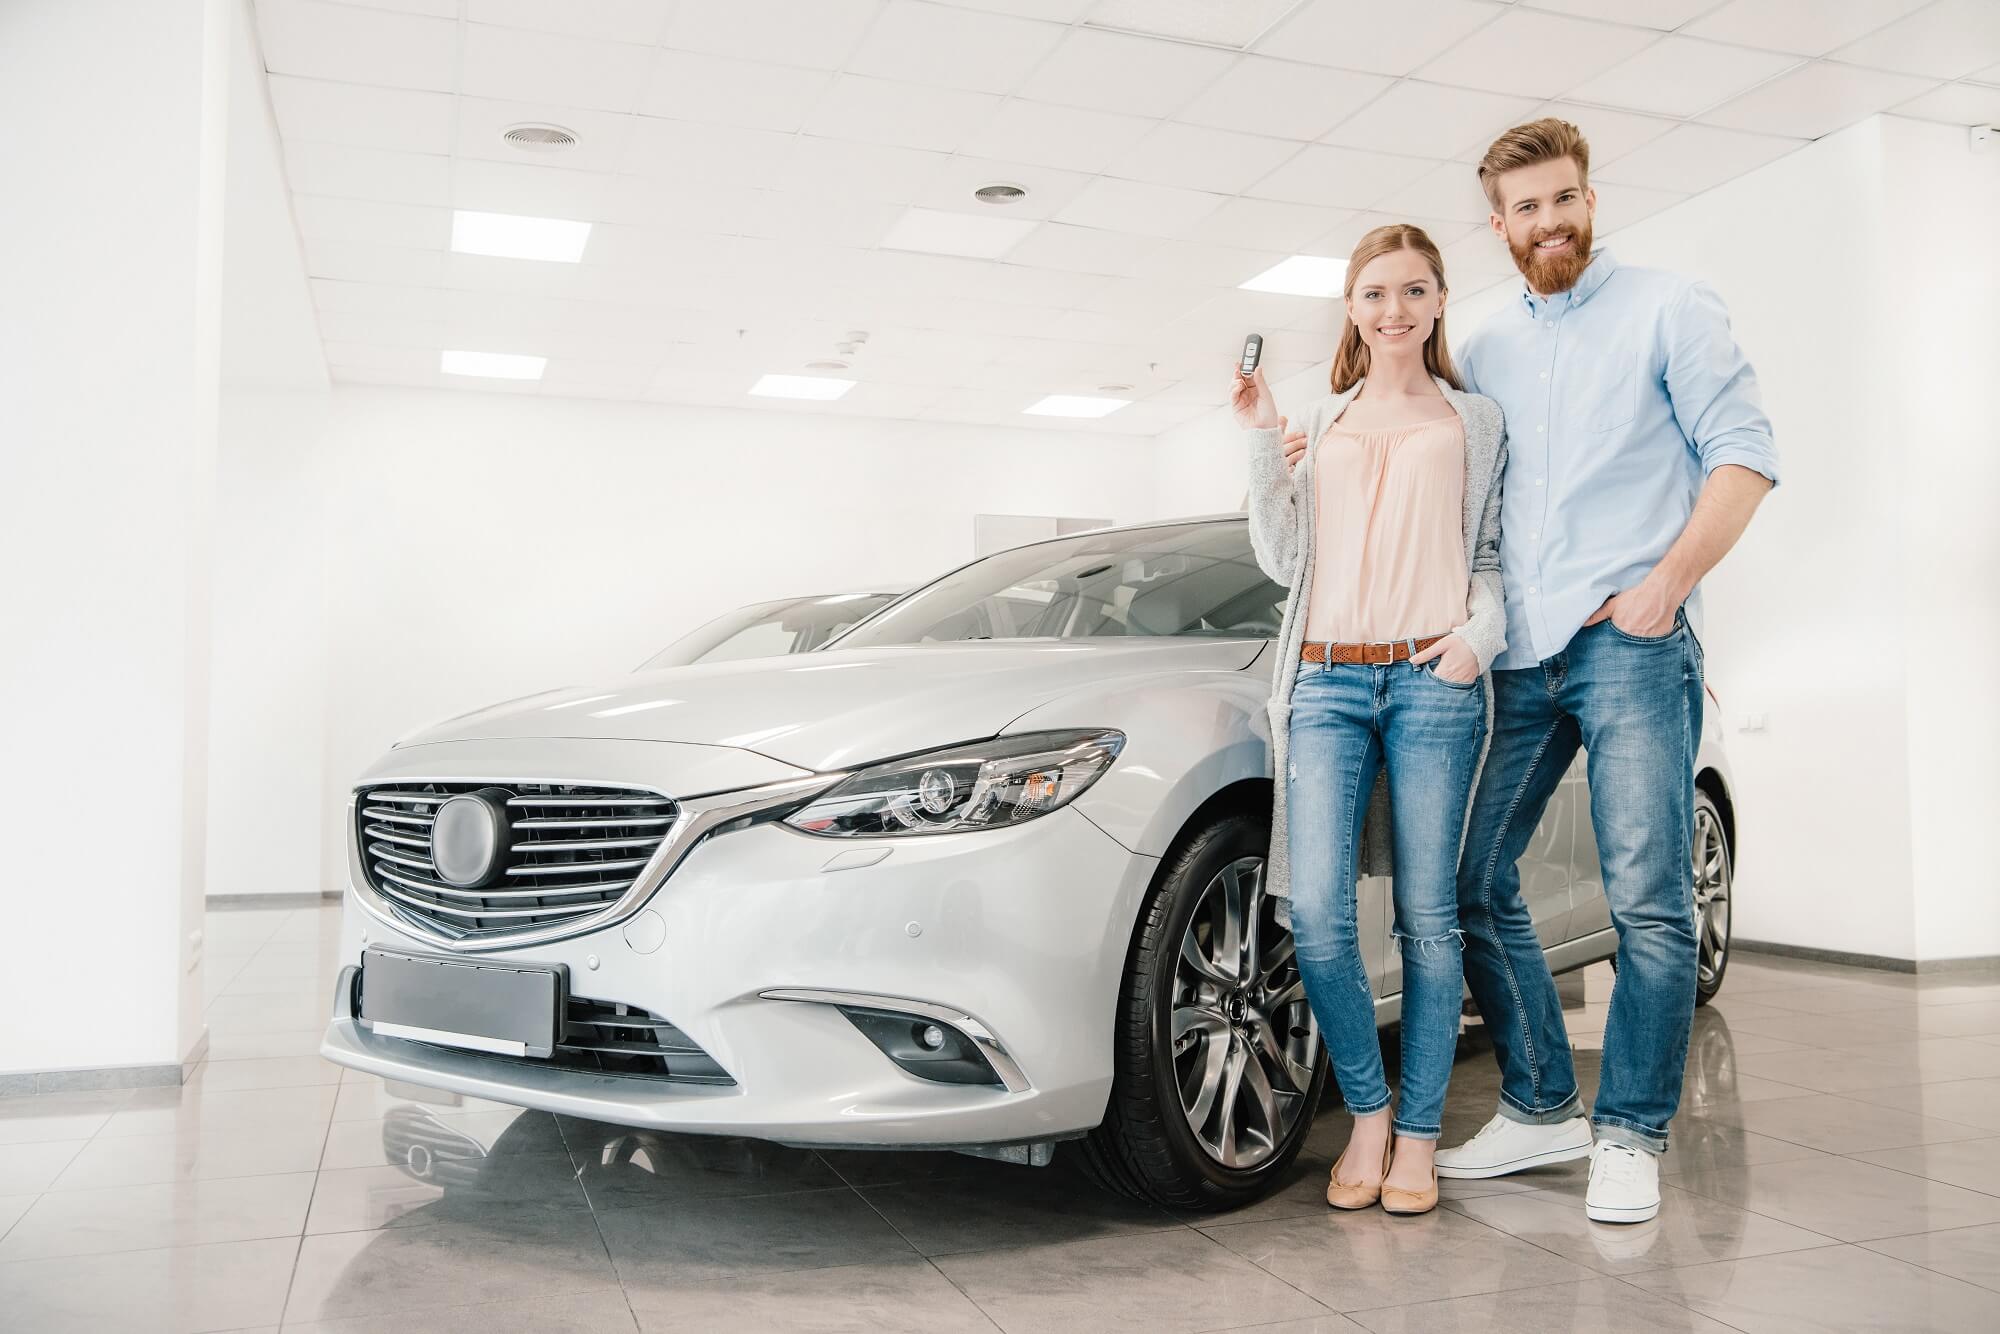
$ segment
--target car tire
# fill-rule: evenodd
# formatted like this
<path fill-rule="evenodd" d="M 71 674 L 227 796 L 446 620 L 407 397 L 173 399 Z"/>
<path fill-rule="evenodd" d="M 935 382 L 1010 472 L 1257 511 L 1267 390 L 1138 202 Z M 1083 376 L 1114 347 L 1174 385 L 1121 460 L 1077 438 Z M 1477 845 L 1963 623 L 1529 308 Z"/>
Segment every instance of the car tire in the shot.
<path fill-rule="evenodd" d="M 1695 912 L 1698 952 L 1696 1006 L 1707 1005 L 1720 991 L 1728 965 L 1733 913 L 1733 853 L 1719 806 L 1707 792 L 1697 788 L 1695 795 L 1695 830 L 1693 843 Z"/>
<path fill-rule="evenodd" d="M 1290 955 L 1290 932 L 1278 924 L 1261 882 L 1271 832 L 1267 814 L 1238 811 L 1209 821 L 1170 854 L 1138 919 L 1121 990 L 1115 1034 L 1115 1075 L 1104 1122 L 1080 1142 L 1080 1165 L 1110 1189 L 1166 1207 L 1194 1211 L 1225 1209 L 1263 1197 L 1282 1178 L 1308 1133 L 1330 1067 Z M 1243 922 L 1254 917 L 1257 923 L 1255 968 Z M 1226 936 L 1226 917 L 1234 910 L 1239 935 Z M 1202 1022 L 1175 1037 L 1175 1025 Z M 1231 956 L 1239 962 L 1232 979 L 1225 961 Z"/>

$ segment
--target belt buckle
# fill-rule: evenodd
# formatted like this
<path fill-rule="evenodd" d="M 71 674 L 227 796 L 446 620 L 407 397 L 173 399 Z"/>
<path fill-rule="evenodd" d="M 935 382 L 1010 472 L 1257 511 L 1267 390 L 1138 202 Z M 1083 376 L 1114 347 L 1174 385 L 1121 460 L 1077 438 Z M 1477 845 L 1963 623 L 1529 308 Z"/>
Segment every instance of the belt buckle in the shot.
<path fill-rule="evenodd" d="M 1392 666 L 1395 659 L 1396 641 L 1375 641 L 1362 644 L 1364 665 Z M 1376 662 L 1373 657 L 1373 651 L 1379 648 L 1386 654 L 1380 662 Z"/>

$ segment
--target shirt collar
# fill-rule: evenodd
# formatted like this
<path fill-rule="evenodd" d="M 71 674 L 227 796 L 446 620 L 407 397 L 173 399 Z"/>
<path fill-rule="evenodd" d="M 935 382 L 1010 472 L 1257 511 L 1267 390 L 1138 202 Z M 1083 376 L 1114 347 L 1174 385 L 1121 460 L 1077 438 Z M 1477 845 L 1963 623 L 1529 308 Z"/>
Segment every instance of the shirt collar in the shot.
<path fill-rule="evenodd" d="M 1566 292 L 1545 298 L 1539 296 L 1524 282 L 1521 292 L 1525 309 L 1532 316 L 1539 314 L 1548 305 L 1561 301 L 1573 306 L 1584 304 L 1603 284 L 1617 267 L 1617 262 L 1608 250 L 1600 248 L 1593 253 L 1591 261 L 1575 285 Z"/>

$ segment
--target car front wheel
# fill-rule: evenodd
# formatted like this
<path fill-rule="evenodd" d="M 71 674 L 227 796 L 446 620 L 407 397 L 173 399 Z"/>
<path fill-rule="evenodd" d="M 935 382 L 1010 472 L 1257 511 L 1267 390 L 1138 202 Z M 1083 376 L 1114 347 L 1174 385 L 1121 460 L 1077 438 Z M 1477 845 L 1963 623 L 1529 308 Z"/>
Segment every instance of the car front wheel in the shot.
<path fill-rule="evenodd" d="M 1698 954 L 1696 1005 L 1707 1005 L 1719 992 L 1728 963 L 1731 929 L 1733 866 L 1731 851 L 1717 805 L 1707 792 L 1698 789 L 1694 800 L 1693 885 Z"/>
<path fill-rule="evenodd" d="M 1116 1190 L 1169 1207 L 1202 1210 L 1227 1208 L 1262 1196 L 1302 1147 L 1327 1076 L 1325 1056 L 1294 957 L 1291 933 L 1279 923 L 1264 881 L 1270 824 L 1260 815 L 1238 812 L 1211 821 L 1172 856 L 1139 919 L 1121 992 L 1113 1086 L 1105 1122 L 1082 1143 L 1083 1166 Z"/>

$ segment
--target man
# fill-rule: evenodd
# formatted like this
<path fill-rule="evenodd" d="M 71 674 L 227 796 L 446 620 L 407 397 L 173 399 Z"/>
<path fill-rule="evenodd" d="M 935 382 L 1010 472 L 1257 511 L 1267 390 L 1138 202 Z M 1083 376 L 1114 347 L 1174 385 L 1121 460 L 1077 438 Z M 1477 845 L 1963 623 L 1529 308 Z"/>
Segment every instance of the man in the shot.
<path fill-rule="evenodd" d="M 1698 955 L 1692 905 L 1692 777 L 1703 706 L 1702 650 L 1688 621 L 1700 579 L 1731 549 L 1777 476 L 1774 444 L 1752 369 L 1733 339 L 1721 300 L 1706 286 L 1666 272 L 1626 267 L 1591 246 L 1595 196 L 1588 183 L 1588 146 L 1576 126 L 1551 118 L 1516 127 L 1495 141 L 1478 167 L 1495 234 L 1505 240 L 1527 284 L 1518 299 L 1479 329 L 1459 362 L 1469 388 L 1500 402 L 1510 441 L 1502 507 L 1502 560 L 1508 646 L 1493 670 L 1494 729 L 1463 847 L 1458 888 L 1467 980 L 1493 1038 L 1503 1077 L 1499 1114 L 1468 1143 L 1437 1154 L 1439 1176 L 1477 1179 L 1591 1155 L 1586 1215 L 1601 1222 L 1643 1222 L 1659 1212 L 1658 1164 L 1678 1102 L 1695 1000 Z M 1521 895 L 1517 862 L 1579 745 L 1587 752 L 1591 807 L 1606 895 L 1620 943 L 1599 1090 L 1590 1122 L 1584 1120 L 1559 999 Z"/>

